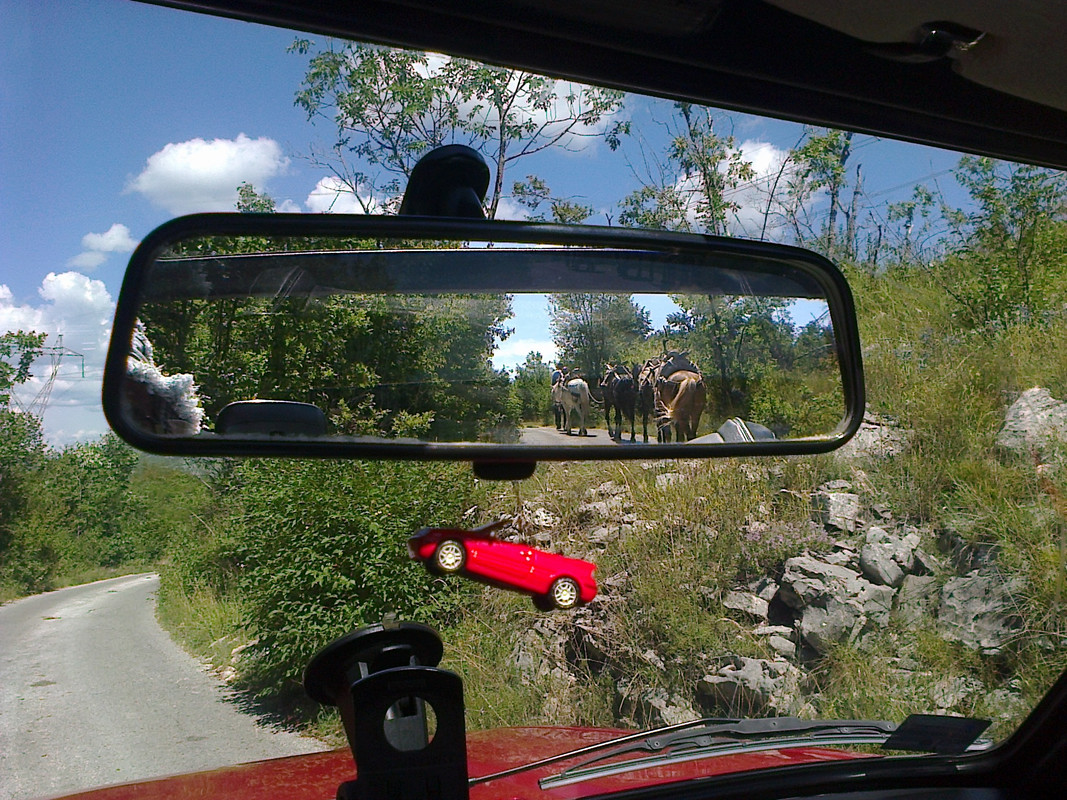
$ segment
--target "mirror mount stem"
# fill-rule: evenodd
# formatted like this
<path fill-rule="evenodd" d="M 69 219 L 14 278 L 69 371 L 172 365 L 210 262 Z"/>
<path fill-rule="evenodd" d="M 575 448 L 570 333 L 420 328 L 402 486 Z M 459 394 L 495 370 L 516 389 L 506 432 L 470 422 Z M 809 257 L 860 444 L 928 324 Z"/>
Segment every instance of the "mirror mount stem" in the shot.
<path fill-rule="evenodd" d="M 472 465 L 475 477 L 485 480 L 525 480 L 533 475 L 537 464 L 536 461 L 482 461 L 473 461 Z"/>
<path fill-rule="evenodd" d="M 446 145 L 432 150 L 421 158 L 412 170 L 399 212 L 403 216 L 440 216 L 485 219 L 483 204 L 490 179 L 489 168 L 480 153 L 464 145 Z M 523 480 L 532 476 L 536 467 L 536 461 L 476 461 L 472 464 L 475 477 L 485 480 Z"/>
<path fill-rule="evenodd" d="M 483 157 L 474 149 L 464 145 L 446 145 L 432 150 L 423 156 L 412 169 L 399 211 L 400 216 L 456 217 L 486 219 L 483 204 L 490 179 L 490 171 Z"/>

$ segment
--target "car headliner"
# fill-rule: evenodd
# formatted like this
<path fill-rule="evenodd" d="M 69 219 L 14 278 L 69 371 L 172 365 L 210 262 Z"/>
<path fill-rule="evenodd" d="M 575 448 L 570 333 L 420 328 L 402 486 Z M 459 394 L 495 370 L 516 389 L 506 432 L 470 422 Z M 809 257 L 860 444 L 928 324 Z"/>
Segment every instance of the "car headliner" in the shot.
<path fill-rule="evenodd" d="M 843 128 L 1051 167 L 1067 168 L 1067 53 L 1060 38 L 1067 27 L 1067 4 L 1044 0 L 902 0 L 890 3 L 851 0 L 668 0 L 660 4 L 639 0 L 513 0 L 505 3 L 482 0 L 332 0 L 144 0 L 156 4 L 294 28 L 311 32 L 454 54 L 571 79 L 819 125 Z M 941 48 L 924 33 L 924 28 L 971 31 L 957 46 Z"/>

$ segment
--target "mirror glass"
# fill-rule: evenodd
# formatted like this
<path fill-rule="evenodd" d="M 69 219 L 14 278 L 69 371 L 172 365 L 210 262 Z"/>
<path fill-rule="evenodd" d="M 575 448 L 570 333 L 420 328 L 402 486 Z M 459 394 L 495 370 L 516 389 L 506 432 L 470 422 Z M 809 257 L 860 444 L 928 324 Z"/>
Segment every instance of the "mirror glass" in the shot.
<path fill-rule="evenodd" d="M 122 294 L 126 317 L 133 320 L 117 412 L 124 424 L 147 436 L 167 439 L 314 440 L 386 443 L 464 443 L 550 447 L 652 448 L 663 442 L 714 443 L 824 438 L 839 429 L 847 407 L 826 280 L 804 262 L 711 248 L 707 251 L 634 247 L 548 246 L 479 241 L 366 241 L 347 238 L 235 236 L 186 238 L 156 249 Z"/>

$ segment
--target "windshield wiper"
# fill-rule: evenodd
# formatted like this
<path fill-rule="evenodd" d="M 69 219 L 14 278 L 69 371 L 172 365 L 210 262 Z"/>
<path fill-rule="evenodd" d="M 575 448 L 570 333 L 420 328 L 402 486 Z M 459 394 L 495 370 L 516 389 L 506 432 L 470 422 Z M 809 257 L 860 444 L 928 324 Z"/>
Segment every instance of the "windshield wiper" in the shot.
<path fill-rule="evenodd" d="M 559 773 L 539 780 L 540 788 L 547 789 L 653 766 L 659 766 L 720 755 L 791 747 L 875 744 L 887 750 L 903 750 L 944 754 L 957 754 L 988 747 L 992 743 L 978 738 L 991 722 L 985 720 L 917 714 L 910 716 L 899 725 L 888 721 L 856 720 L 806 720 L 790 717 L 758 719 L 703 719 L 624 736 L 563 753 L 507 770 L 471 779 L 469 783 L 473 785 L 585 756 L 592 756 Z M 620 761 L 611 760 L 635 753 L 649 755 Z"/>
<path fill-rule="evenodd" d="M 889 721 L 827 720 L 815 721 L 787 717 L 780 718 L 716 721 L 693 728 L 654 733 L 636 741 L 614 747 L 572 766 L 556 775 L 541 779 L 538 783 L 543 790 L 652 766 L 660 766 L 713 756 L 787 747 L 873 744 L 882 745 L 898 727 Z M 635 753 L 646 753 L 650 755 L 620 762 L 602 763 L 616 758 Z"/>

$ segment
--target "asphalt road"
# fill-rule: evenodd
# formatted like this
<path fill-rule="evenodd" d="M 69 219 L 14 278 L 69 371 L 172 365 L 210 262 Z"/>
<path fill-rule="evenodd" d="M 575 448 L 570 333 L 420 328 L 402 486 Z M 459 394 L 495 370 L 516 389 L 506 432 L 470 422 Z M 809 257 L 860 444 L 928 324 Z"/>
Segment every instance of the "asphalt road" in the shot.
<path fill-rule="evenodd" d="M 626 446 L 630 446 L 629 433 L 629 427 L 624 428 L 624 435 L 621 442 L 615 442 L 609 438 L 606 429 L 587 429 L 587 436 L 579 436 L 575 427 L 570 436 L 550 426 L 521 429 L 520 438 L 521 443 L 530 445 L 577 446 L 620 444 Z M 641 432 L 638 428 L 635 444 L 639 445 L 643 443 Z M 654 431 L 650 442 L 655 443 Z"/>
<path fill-rule="evenodd" d="M 325 749 L 320 742 L 273 728 L 260 720 L 194 659 L 179 648 L 157 624 L 154 614 L 158 576 L 146 574 L 108 580 L 26 598 L 0 607 L 0 800 L 21 800 L 153 777 Z"/>

